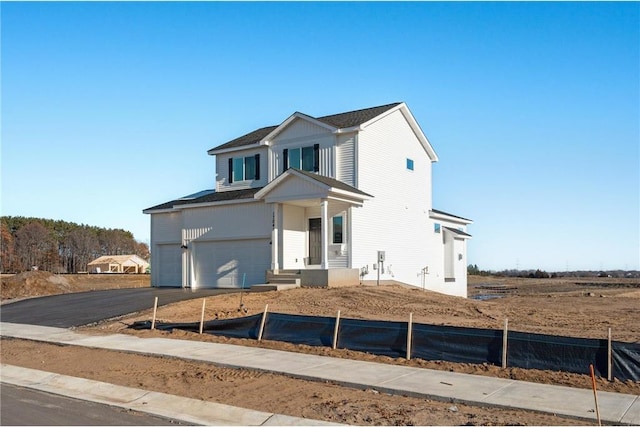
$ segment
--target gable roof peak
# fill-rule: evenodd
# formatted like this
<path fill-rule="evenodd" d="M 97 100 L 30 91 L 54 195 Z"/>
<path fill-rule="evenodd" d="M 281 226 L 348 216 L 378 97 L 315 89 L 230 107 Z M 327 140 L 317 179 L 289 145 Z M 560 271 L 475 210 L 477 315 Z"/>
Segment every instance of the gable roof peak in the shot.
<path fill-rule="evenodd" d="M 342 129 L 355 127 L 367 122 L 389 110 L 402 104 L 402 101 L 389 104 L 356 110 L 335 114 L 318 117 L 314 117 L 308 114 L 296 111 L 289 118 L 279 125 L 264 127 L 253 131 L 209 150 L 208 154 L 212 155 L 223 150 L 230 150 L 260 143 L 265 138 L 277 132 L 279 128 L 290 120 L 293 116 L 303 116 L 322 123 L 337 129 Z"/>

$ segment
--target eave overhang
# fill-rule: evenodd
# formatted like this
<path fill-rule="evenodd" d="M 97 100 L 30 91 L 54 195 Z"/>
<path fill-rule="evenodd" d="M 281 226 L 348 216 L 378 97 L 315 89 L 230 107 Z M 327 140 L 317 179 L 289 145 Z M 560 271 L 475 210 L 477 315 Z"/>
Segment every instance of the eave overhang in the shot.
<path fill-rule="evenodd" d="M 296 169 L 288 169 L 255 194 L 254 197 L 267 203 L 283 203 L 307 200 L 327 199 L 337 201 L 344 202 L 354 206 L 362 206 L 365 200 L 374 197 L 355 188 L 334 179 L 308 172 Z M 284 187 L 287 183 L 291 183 L 295 184 L 295 180 L 305 184 L 307 189 L 303 192 L 287 191 Z"/>
<path fill-rule="evenodd" d="M 432 219 L 448 221 L 465 225 L 472 224 L 473 222 L 472 220 L 441 211 L 432 208 L 429 212 L 429 217 Z"/>
<path fill-rule="evenodd" d="M 444 229 L 445 233 L 450 233 L 454 238 L 461 239 L 471 239 L 472 237 L 471 235 L 461 230 L 453 229 L 455 228 L 447 227 L 446 226 L 442 228 Z"/>

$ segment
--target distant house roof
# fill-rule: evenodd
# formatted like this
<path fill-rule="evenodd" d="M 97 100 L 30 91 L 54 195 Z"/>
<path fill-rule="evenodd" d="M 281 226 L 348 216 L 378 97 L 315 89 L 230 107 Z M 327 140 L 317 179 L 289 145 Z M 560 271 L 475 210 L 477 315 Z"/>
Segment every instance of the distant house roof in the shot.
<path fill-rule="evenodd" d="M 146 266 L 148 262 L 140 257 L 134 254 L 128 255 L 108 255 L 102 256 L 88 263 L 88 265 L 109 264 L 131 265 L 134 264 Z"/>
<path fill-rule="evenodd" d="M 398 102 L 390 104 L 336 114 L 319 117 L 314 117 L 304 114 L 307 116 L 324 123 L 339 129 L 354 127 L 363 124 L 388 110 L 402 104 Z M 209 152 L 216 150 L 221 150 L 240 147 L 242 146 L 256 144 L 280 126 L 278 125 L 260 128 L 240 137 L 213 148 Z"/>
<path fill-rule="evenodd" d="M 151 211 L 171 209 L 177 206 L 195 204 L 219 202 L 246 199 L 253 199 L 254 194 L 263 187 L 258 188 L 254 188 L 239 190 L 219 192 L 216 192 L 212 190 L 205 190 L 196 194 L 196 195 L 202 193 L 203 195 L 196 197 L 190 197 L 188 196 L 180 198 L 145 209 L 143 212 L 147 213 Z"/>

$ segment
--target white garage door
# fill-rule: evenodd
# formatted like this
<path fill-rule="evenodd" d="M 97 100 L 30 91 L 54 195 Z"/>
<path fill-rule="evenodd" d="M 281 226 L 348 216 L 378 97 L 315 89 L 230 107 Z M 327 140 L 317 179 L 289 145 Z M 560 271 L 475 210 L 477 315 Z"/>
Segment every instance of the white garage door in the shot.
<path fill-rule="evenodd" d="M 152 268 L 159 268 L 157 286 L 167 286 L 178 287 L 182 286 L 182 251 L 179 245 L 175 244 L 171 245 L 160 245 L 159 250 L 158 261 L 152 265 Z"/>
<path fill-rule="evenodd" d="M 268 238 L 244 240 L 208 242 L 197 242 L 194 247 L 194 263 L 196 284 L 197 288 L 240 288 L 243 284 L 243 277 L 245 277 L 244 287 L 248 287 L 254 284 L 264 283 L 266 270 L 270 268 L 271 262 L 271 252 Z"/>

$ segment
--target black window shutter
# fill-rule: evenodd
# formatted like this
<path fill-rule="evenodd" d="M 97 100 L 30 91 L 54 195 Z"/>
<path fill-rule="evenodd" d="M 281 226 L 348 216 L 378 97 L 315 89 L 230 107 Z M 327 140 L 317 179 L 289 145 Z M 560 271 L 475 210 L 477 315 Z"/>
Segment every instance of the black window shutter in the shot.
<path fill-rule="evenodd" d="M 233 160 L 234 159 L 230 158 L 228 160 L 228 182 L 231 183 L 233 182 Z"/>
<path fill-rule="evenodd" d="M 283 152 L 283 172 L 289 169 L 288 161 L 288 149 L 284 149 Z"/>
<path fill-rule="evenodd" d="M 319 144 L 314 144 L 313 148 L 314 154 L 314 172 L 319 172 Z"/>
<path fill-rule="evenodd" d="M 260 178 L 260 154 L 255 154 L 255 180 L 259 180 Z"/>

